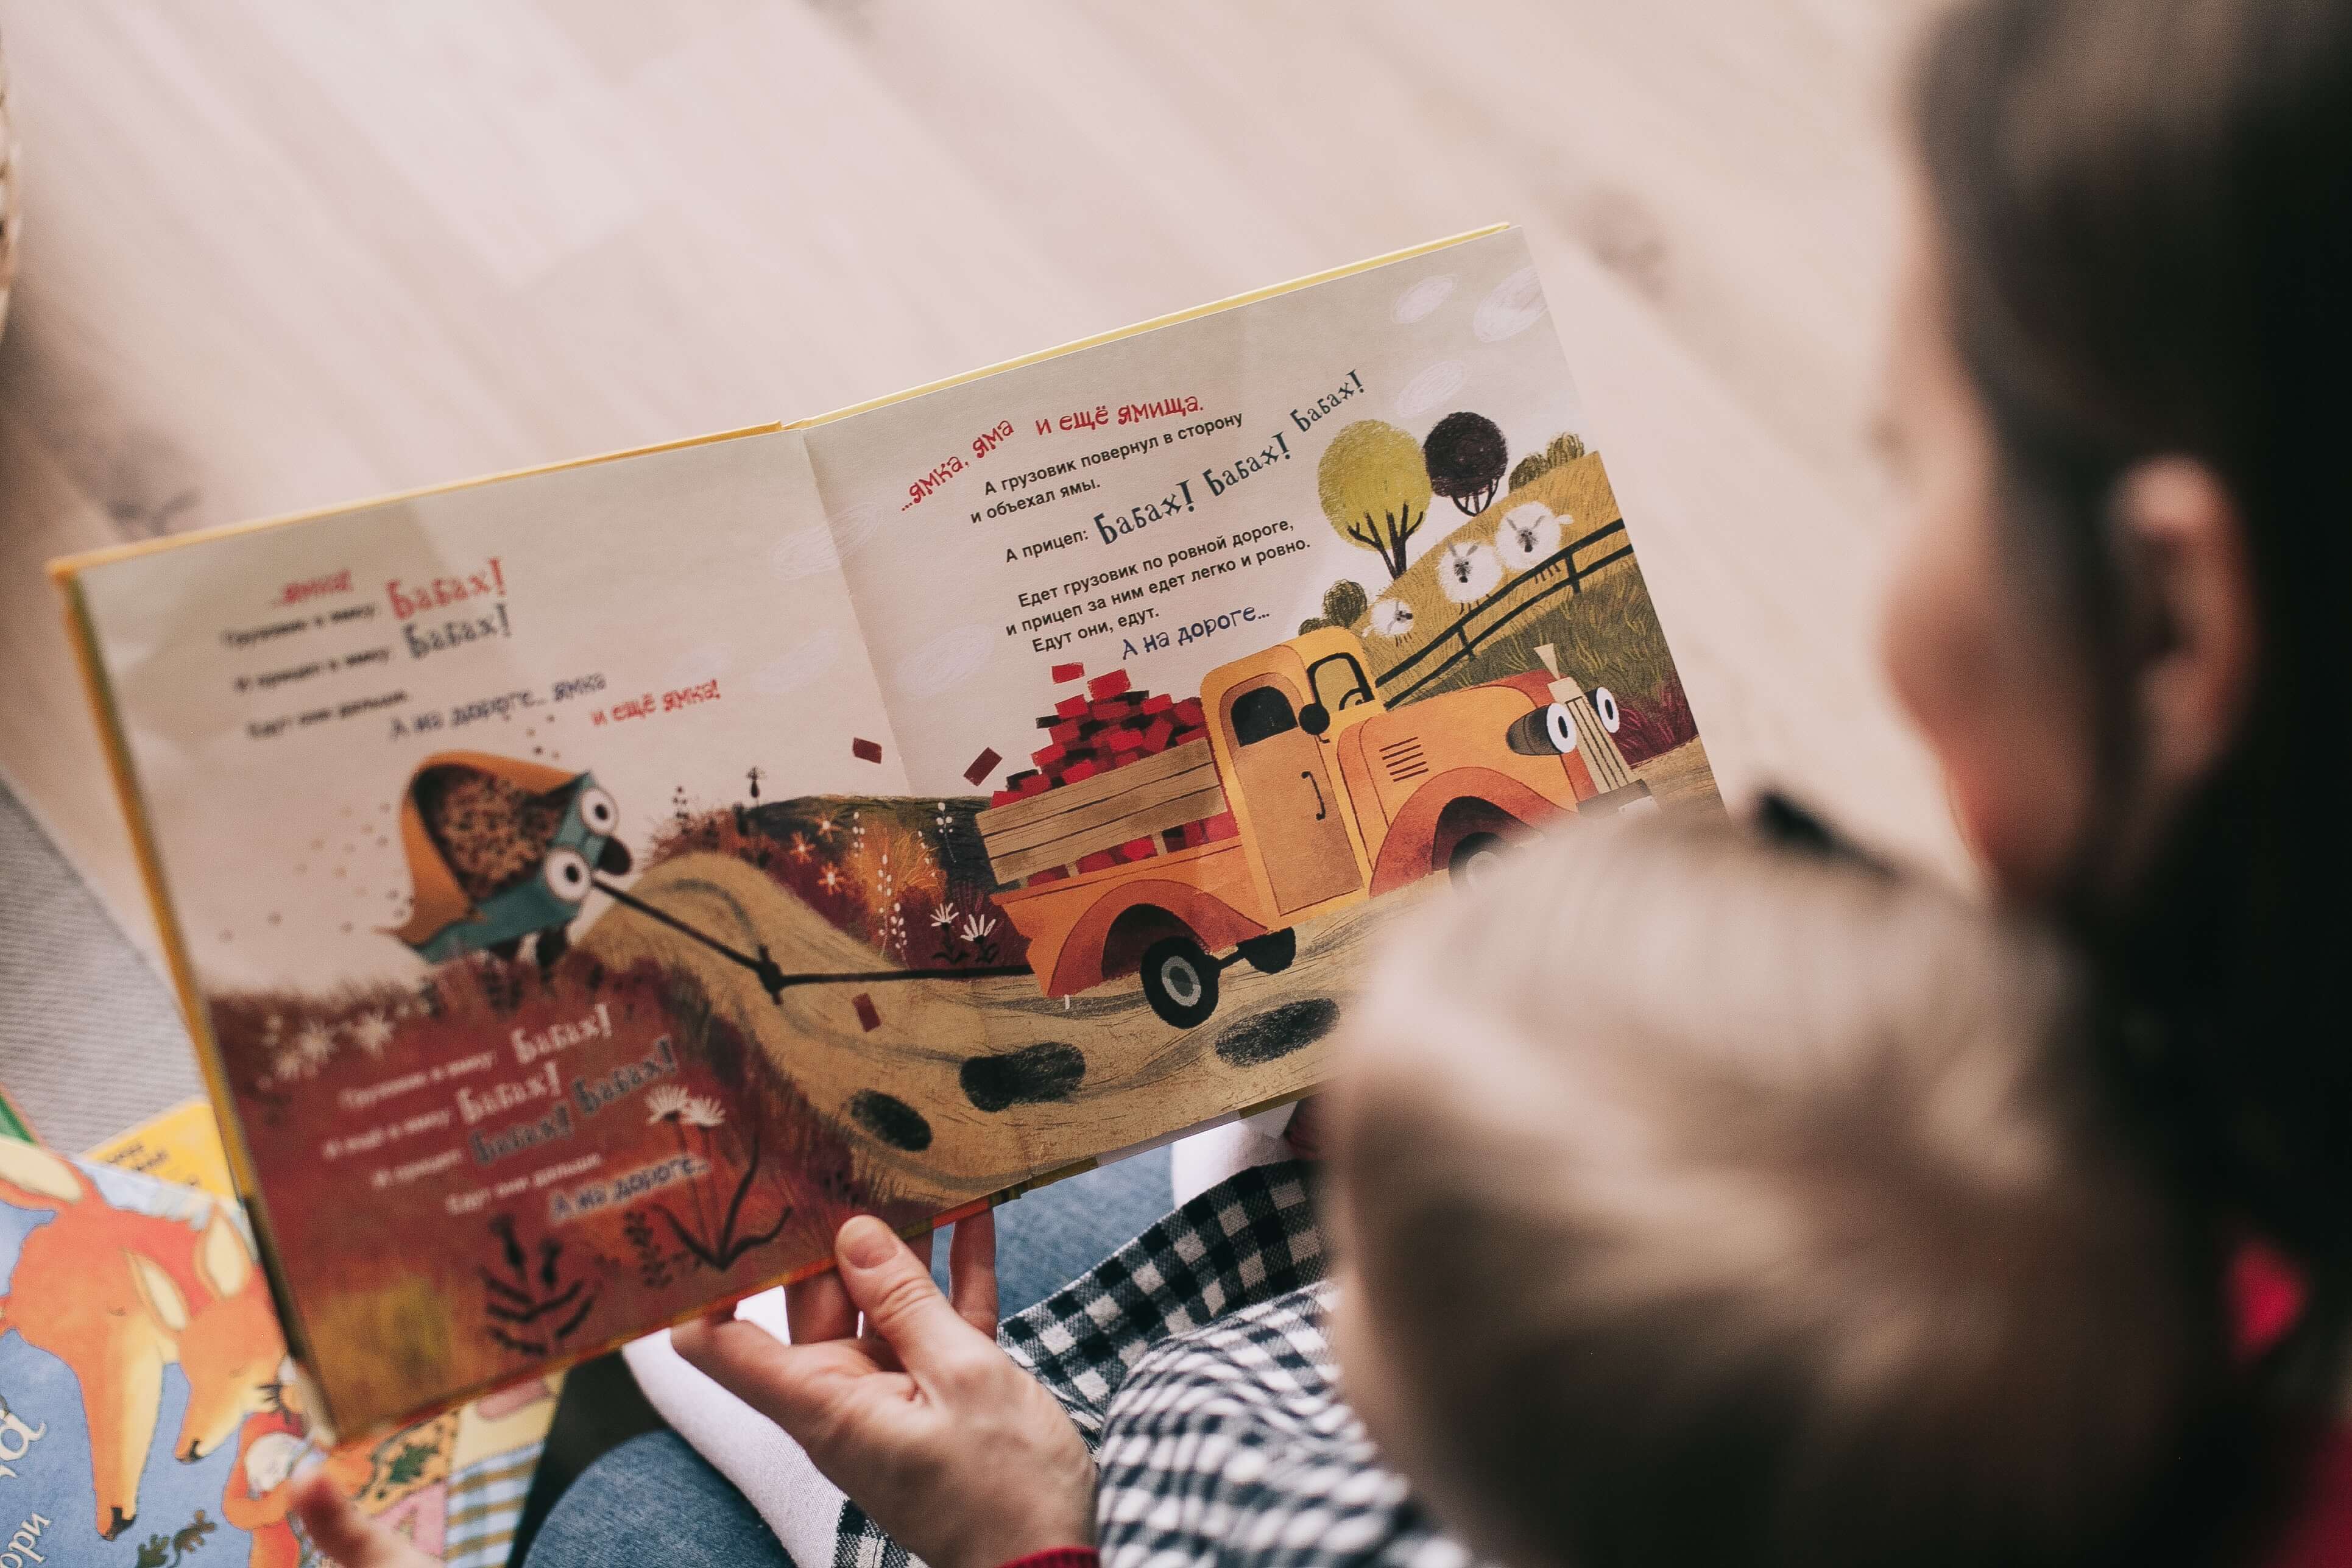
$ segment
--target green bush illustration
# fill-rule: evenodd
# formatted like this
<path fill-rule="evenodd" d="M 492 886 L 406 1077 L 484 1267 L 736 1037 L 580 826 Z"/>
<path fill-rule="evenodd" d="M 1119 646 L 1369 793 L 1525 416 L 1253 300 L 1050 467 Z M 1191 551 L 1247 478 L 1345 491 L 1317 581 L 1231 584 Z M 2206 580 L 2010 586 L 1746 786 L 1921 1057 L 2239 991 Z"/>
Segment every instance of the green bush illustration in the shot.
<path fill-rule="evenodd" d="M 1511 468 L 1508 480 L 1509 489 L 1516 491 L 1546 473 L 1585 456 L 1587 449 L 1582 440 L 1574 434 L 1564 433 L 1554 439 L 1543 451 L 1528 456 Z"/>

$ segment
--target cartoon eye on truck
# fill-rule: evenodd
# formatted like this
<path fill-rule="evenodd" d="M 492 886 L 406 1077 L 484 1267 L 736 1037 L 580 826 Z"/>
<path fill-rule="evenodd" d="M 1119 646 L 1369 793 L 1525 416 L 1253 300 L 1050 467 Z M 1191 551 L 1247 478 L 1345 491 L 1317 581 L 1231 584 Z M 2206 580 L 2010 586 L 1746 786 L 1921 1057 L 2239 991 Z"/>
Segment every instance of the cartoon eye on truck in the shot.
<path fill-rule="evenodd" d="M 1517 675 L 1391 709 L 1379 697 L 1360 640 L 1348 629 L 1324 626 L 1211 671 L 1199 697 L 1206 744 L 1180 743 L 1149 759 L 981 811 L 977 823 L 1005 915 L 1028 940 L 1030 963 L 1046 997 L 1066 996 L 1133 973 L 1157 1016 L 1180 1029 L 1204 1023 L 1217 1007 L 1220 971 L 1239 961 L 1275 973 L 1295 958 L 1297 927 L 1440 871 L 1475 882 L 1508 842 L 1568 812 L 1612 811 L 1649 795 L 1615 745 L 1621 715 L 1611 693 L 1560 678 L 1549 647 L 1538 650 L 1550 672 Z M 1170 831 L 1228 815 L 1230 835 L 1160 851 Z M 1109 852 L 1122 863 L 1091 870 Z"/>

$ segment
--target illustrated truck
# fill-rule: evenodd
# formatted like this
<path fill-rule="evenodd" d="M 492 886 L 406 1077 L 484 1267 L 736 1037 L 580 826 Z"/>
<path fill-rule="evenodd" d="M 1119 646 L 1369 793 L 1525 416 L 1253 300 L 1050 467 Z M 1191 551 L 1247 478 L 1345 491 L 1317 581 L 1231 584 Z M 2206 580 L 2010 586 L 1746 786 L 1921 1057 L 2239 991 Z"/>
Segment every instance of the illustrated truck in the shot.
<path fill-rule="evenodd" d="M 1046 773 L 1066 749 L 1059 738 L 977 822 L 1004 914 L 1028 940 L 1029 963 L 1047 997 L 1066 996 L 1135 973 L 1156 1016 L 1175 1027 L 1197 1026 L 1215 1011 L 1221 970 L 1239 961 L 1275 973 L 1293 961 L 1298 927 L 1444 869 L 1459 881 L 1480 878 L 1508 842 L 1566 813 L 1610 811 L 1649 795 L 1615 745 L 1620 716 L 1612 694 L 1561 679 L 1549 646 L 1538 650 L 1547 668 L 1390 709 L 1376 693 L 1361 641 L 1346 628 L 1321 627 L 1213 670 L 1196 700 L 1135 699 L 1114 674 L 1109 705 L 1073 699 L 1049 724 L 1073 745 L 1088 731 L 1097 762 Z"/>

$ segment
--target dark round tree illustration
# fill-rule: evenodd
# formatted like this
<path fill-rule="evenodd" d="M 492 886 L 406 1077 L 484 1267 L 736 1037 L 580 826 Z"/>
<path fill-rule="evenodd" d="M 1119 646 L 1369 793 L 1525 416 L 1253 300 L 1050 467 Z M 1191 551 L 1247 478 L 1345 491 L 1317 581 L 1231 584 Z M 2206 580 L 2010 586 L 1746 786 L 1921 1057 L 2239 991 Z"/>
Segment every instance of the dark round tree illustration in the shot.
<path fill-rule="evenodd" d="M 1467 410 L 1449 414 L 1431 430 L 1423 445 L 1423 456 L 1433 489 L 1450 498 L 1465 516 L 1481 512 L 1493 501 L 1507 468 L 1507 453 L 1504 435 L 1492 419 Z"/>

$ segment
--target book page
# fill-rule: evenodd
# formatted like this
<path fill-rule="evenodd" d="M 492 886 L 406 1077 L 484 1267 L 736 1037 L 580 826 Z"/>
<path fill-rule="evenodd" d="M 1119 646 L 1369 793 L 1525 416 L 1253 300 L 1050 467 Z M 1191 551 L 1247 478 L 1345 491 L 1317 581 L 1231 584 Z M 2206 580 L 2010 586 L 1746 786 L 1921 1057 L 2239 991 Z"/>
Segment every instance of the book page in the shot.
<path fill-rule="evenodd" d="M 877 889 L 913 932 L 901 952 L 942 978 L 873 997 L 871 1092 L 902 1101 L 914 1145 L 890 1151 L 891 1178 L 944 1193 L 1064 1165 L 1297 1093 L 1319 1081 L 1362 960 L 1384 925 L 1512 842 L 1601 811 L 1716 802 L 1712 775 L 1522 236 L 1507 229 L 1120 337 L 809 427 L 809 454 L 922 813 L 971 828 L 921 889 Z M 942 1061 L 942 1016 L 955 1006 L 980 1010 L 985 1052 Z M 811 997 L 812 1026 L 849 1029 L 842 998 Z"/>
<path fill-rule="evenodd" d="M 809 1046 L 777 1004 L 786 973 L 877 966 L 860 909 L 834 893 L 862 850 L 858 799 L 903 800 L 908 781 L 795 433 L 773 431 L 499 480 L 104 562 L 75 579 L 135 780 L 229 1134 L 248 1158 L 257 1217 L 292 1309 L 289 1336 L 324 1392 L 331 1424 L 351 1435 L 635 1334 L 821 1258 L 859 1190 L 860 1152 L 794 1087 Z M 787 786 L 839 801 L 837 816 L 802 838 L 766 811 Z M 790 922 L 768 918 L 778 879 L 809 896 Z M 937 1205 L 903 1201 L 885 1212 L 915 1224 Z"/>

